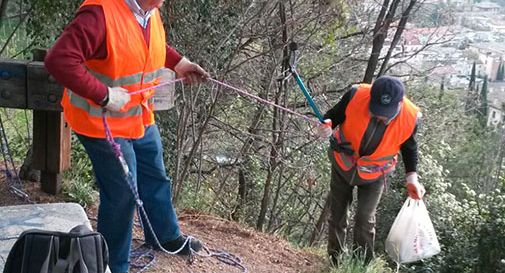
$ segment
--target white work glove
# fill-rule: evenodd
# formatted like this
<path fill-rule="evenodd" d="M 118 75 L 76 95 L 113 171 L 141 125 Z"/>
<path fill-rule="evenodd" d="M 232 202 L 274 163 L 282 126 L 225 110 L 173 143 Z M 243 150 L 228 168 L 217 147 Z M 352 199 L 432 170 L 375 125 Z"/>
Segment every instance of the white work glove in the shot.
<path fill-rule="evenodd" d="M 416 200 L 422 199 L 425 193 L 425 189 L 423 185 L 418 182 L 417 172 L 411 172 L 407 174 L 406 179 L 407 180 L 406 185 L 408 191 L 408 195 L 413 199 L 418 199 Z"/>
<path fill-rule="evenodd" d="M 185 81 L 187 83 L 192 84 L 196 83 L 200 83 L 208 79 L 210 76 L 204 69 L 197 64 L 190 61 L 186 58 L 182 58 L 179 62 L 175 67 L 174 69 L 178 76 L 178 77 L 183 78 L 181 77 L 186 78 Z"/>
<path fill-rule="evenodd" d="M 332 121 L 329 119 L 327 119 L 317 127 L 317 134 L 320 138 L 325 139 L 329 138 L 331 136 L 333 132 L 332 127 Z"/>
<path fill-rule="evenodd" d="M 108 87 L 108 101 L 106 105 L 103 107 L 109 110 L 115 112 L 119 112 L 121 108 L 129 102 L 131 98 L 127 90 L 121 87 Z"/>

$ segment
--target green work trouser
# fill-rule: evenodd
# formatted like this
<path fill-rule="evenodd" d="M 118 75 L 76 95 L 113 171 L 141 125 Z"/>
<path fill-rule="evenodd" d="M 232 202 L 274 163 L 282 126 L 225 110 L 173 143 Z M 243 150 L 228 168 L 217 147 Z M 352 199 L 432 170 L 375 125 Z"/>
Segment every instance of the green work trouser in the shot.
<path fill-rule="evenodd" d="M 358 177 L 355 169 L 348 171 L 343 171 L 337 164 L 334 158 L 331 148 L 329 151 L 329 158 L 332 166 L 331 171 L 330 200 L 330 208 L 328 246 L 328 254 L 334 259 L 343 251 L 346 240 L 346 230 L 348 226 L 348 219 L 349 209 L 353 199 L 353 189 L 357 186 L 357 197 L 358 201 L 354 224 L 354 243 L 361 251 L 365 251 L 367 261 L 373 257 L 375 234 L 375 221 L 376 210 L 380 200 L 384 187 L 383 178 L 373 181 L 363 181 Z"/>

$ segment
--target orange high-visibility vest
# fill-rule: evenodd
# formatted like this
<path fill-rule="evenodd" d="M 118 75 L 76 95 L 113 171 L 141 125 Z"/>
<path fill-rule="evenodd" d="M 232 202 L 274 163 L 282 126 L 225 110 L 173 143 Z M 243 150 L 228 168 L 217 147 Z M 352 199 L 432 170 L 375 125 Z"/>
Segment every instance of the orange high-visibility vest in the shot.
<path fill-rule="evenodd" d="M 153 86 L 159 83 L 165 62 L 166 55 L 165 40 L 165 33 L 159 11 L 156 9 L 150 20 L 150 42 L 148 47 L 141 29 L 134 15 L 127 5 L 124 0 L 87 0 L 80 6 L 97 5 L 102 6 L 105 18 L 107 57 L 102 60 L 86 60 L 85 65 L 92 74 L 107 86 L 112 87 L 123 87 L 131 92 Z M 154 94 L 154 90 L 131 96 L 131 101 L 122 108 L 120 112 L 107 112 L 107 121 L 114 137 L 139 138 L 143 136 L 145 126 L 154 124 L 153 104 L 151 98 Z M 102 118 L 102 108 L 94 102 L 80 96 L 68 89 L 64 89 L 62 104 L 66 120 L 72 129 L 77 133 L 91 137 L 104 138 L 105 134 Z"/>
<path fill-rule="evenodd" d="M 385 131 L 382 139 L 375 151 L 371 155 L 365 156 L 359 155 L 359 151 L 362 140 L 371 118 L 369 107 L 371 85 L 367 84 L 361 84 L 350 101 L 345 112 L 346 117 L 344 122 L 339 126 L 335 132 L 334 136 L 338 143 L 342 143 L 349 142 L 354 153 L 352 156 L 334 151 L 335 160 L 342 170 L 348 171 L 355 167 L 358 175 L 361 179 L 371 181 L 376 180 L 382 176 L 394 170 L 397 160 L 397 155 L 400 150 L 401 145 L 411 136 L 415 128 L 419 111 L 418 107 L 413 104 L 410 100 L 404 97 L 401 110 L 397 116 L 390 122 Z"/>

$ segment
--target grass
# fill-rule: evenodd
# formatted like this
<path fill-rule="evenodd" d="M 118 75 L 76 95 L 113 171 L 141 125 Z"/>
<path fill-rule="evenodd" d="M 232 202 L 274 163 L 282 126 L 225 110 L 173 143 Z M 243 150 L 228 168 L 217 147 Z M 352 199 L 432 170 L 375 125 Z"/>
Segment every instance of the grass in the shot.
<path fill-rule="evenodd" d="M 98 193 L 96 190 L 94 174 L 92 170 L 91 163 L 83 147 L 75 137 L 72 138 L 71 168 L 64 173 L 63 189 L 63 193 L 69 197 L 71 201 L 79 203 L 84 207 L 91 205 L 97 201 Z"/>
<path fill-rule="evenodd" d="M 326 254 L 326 250 L 322 248 L 306 248 L 305 251 L 319 256 L 326 261 L 325 266 L 320 273 L 392 273 L 397 271 L 389 267 L 387 262 L 384 257 L 380 256 L 373 258 L 369 263 L 365 263 L 365 257 L 357 252 L 353 252 L 347 251 L 341 254 L 338 258 L 338 267 L 331 264 L 328 259 Z"/>
<path fill-rule="evenodd" d="M 339 257 L 339 267 L 330 269 L 329 273 L 385 273 L 394 272 L 394 270 L 388 267 L 387 262 L 381 257 L 376 257 L 366 265 L 364 257 L 357 257 L 354 255 L 344 254 Z"/>

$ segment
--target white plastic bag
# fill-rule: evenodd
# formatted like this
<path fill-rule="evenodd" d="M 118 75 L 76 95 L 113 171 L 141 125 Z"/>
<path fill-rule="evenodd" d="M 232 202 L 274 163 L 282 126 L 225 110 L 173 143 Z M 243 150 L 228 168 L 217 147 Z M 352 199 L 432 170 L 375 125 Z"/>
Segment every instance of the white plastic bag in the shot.
<path fill-rule="evenodd" d="M 438 254 L 441 250 L 433 225 L 429 217 L 425 204 L 422 200 L 415 200 L 409 197 L 405 202 L 395 220 L 387 237 L 385 245 L 386 251 L 391 258 L 398 263 L 409 263 L 421 260 Z"/>

